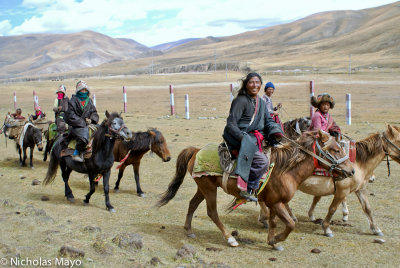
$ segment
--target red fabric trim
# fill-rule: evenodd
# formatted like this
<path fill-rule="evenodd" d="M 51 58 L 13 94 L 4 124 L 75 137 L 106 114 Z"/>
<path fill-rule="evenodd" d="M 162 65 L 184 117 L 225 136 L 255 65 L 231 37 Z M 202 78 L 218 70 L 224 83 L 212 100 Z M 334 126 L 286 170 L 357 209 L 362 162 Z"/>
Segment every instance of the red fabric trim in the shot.
<path fill-rule="evenodd" d="M 318 169 L 319 168 L 321 168 L 319 164 L 317 159 L 314 157 L 313 156 L 314 163 L 314 167 Z M 314 155 L 316 153 L 315 146 L 316 146 L 316 142 L 314 142 L 313 145 L 313 149 Z"/>
<path fill-rule="evenodd" d="M 257 139 L 257 142 L 259 149 L 260 152 L 262 152 L 262 142 L 264 137 L 263 136 L 257 129 L 256 131 L 255 129 L 254 134 Z"/>

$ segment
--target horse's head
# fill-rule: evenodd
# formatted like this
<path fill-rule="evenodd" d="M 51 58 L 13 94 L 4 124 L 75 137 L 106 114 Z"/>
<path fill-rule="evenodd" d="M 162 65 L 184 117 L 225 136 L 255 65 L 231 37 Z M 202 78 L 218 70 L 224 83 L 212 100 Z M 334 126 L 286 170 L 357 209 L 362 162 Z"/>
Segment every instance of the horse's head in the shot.
<path fill-rule="evenodd" d="M 124 139 L 122 140 L 129 141 L 132 137 L 132 133 L 130 129 L 125 126 L 124 122 L 120 114 L 116 113 L 109 114 L 106 110 L 105 114 L 107 118 L 106 125 L 107 126 L 112 137 L 117 138 Z"/>
<path fill-rule="evenodd" d="M 319 161 L 321 166 L 322 166 L 333 173 L 334 178 L 343 178 L 350 177 L 354 175 L 354 171 L 353 164 L 349 161 L 349 157 L 343 149 L 336 140 L 335 138 L 330 135 L 326 131 L 319 130 L 317 139 L 315 141 L 316 148 L 315 153 L 327 161 Z"/>
<path fill-rule="evenodd" d="M 151 152 L 153 152 L 157 154 L 164 162 L 166 162 L 170 161 L 171 157 L 170 151 L 169 150 L 165 139 L 161 132 L 156 129 L 152 128 L 154 129 L 149 129 L 148 132 L 152 137 L 152 138 L 150 146 Z"/>
<path fill-rule="evenodd" d="M 400 128 L 396 126 L 393 126 L 389 124 L 386 124 L 386 129 L 382 134 L 384 143 L 386 144 L 385 148 L 384 148 L 386 155 L 390 156 L 392 159 L 398 163 L 400 163 Z"/>
<path fill-rule="evenodd" d="M 32 131 L 32 134 L 34 142 L 36 145 L 39 151 L 41 151 L 43 150 L 42 137 L 42 131 L 41 129 L 36 127 L 32 125 L 31 127 Z"/>

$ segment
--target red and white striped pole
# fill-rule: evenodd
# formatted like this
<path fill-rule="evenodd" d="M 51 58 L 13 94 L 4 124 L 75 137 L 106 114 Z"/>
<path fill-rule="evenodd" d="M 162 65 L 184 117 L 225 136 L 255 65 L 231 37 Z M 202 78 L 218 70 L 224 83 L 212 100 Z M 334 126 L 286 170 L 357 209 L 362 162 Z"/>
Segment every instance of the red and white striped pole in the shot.
<path fill-rule="evenodd" d="M 185 119 L 189 120 L 190 119 L 189 112 L 189 97 L 187 93 L 185 96 Z"/>
<path fill-rule="evenodd" d="M 314 97 L 314 80 L 311 80 L 310 83 L 310 97 L 309 102 L 311 98 L 313 95 Z M 312 118 L 314 114 L 314 108 L 311 104 L 310 102 L 310 118 Z"/>
<path fill-rule="evenodd" d="M 33 90 L 33 96 L 34 104 L 34 108 L 35 110 L 38 105 L 38 95 L 37 97 L 36 92 L 37 91 Z"/>
<path fill-rule="evenodd" d="M 96 96 L 97 95 L 93 94 L 93 103 L 96 108 Z"/>
<path fill-rule="evenodd" d="M 347 125 L 351 125 L 351 94 L 347 93 L 346 96 L 346 121 Z"/>
<path fill-rule="evenodd" d="M 124 108 L 124 113 L 128 112 L 127 111 L 127 102 L 126 89 L 124 85 L 123 88 L 123 94 Z"/>
<path fill-rule="evenodd" d="M 171 116 L 174 115 L 175 115 L 175 111 L 174 98 L 173 85 L 171 85 L 169 86 L 170 92 L 170 98 L 171 112 Z"/>
<path fill-rule="evenodd" d="M 18 109 L 17 108 L 17 104 L 16 91 L 13 92 L 14 100 L 14 110 Z"/>
<path fill-rule="evenodd" d="M 232 94 L 233 89 L 233 85 L 231 82 L 230 87 L 230 100 L 232 103 L 233 99 L 233 92 Z"/>

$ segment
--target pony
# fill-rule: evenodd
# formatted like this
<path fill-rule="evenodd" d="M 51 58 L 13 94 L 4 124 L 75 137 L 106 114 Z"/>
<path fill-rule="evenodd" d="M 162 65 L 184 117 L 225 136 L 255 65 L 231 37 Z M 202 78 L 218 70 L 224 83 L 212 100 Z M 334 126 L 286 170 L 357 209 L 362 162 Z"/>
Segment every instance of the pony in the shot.
<path fill-rule="evenodd" d="M 107 210 L 111 212 L 115 212 L 114 208 L 111 204 L 109 198 L 109 179 L 111 171 L 110 171 L 114 161 L 113 150 L 116 139 L 121 139 L 128 140 L 132 138 L 132 132 L 126 127 L 122 118 L 118 113 L 112 113 L 111 115 L 106 111 L 106 118 L 101 124 L 94 134 L 92 145 L 92 154 L 89 159 L 85 159 L 83 163 L 72 160 L 71 156 L 62 157 L 61 152 L 64 143 L 65 137 L 61 136 L 55 141 L 50 157 L 50 161 L 44 183 L 46 185 L 54 181 L 57 172 L 58 166 L 60 166 L 65 186 L 65 195 L 70 202 L 74 202 L 74 196 L 68 184 L 69 176 L 73 170 L 81 173 L 88 174 L 90 186 L 90 190 L 84 201 L 84 205 L 88 205 L 90 197 L 95 191 L 95 180 L 103 176 L 103 185 L 105 197 L 105 202 Z"/>
<path fill-rule="evenodd" d="M 323 131 L 319 131 L 319 136 L 313 133 L 309 133 L 301 137 L 298 143 L 287 143 L 277 147 L 272 147 L 271 152 L 271 162 L 276 163 L 266 187 L 258 194 L 258 200 L 263 209 L 270 208 L 271 216 L 269 220 L 270 226 L 268 237 L 268 244 L 277 250 L 284 250 L 277 243 L 286 239 L 295 226 L 295 222 L 290 217 L 283 205 L 291 200 L 297 188 L 306 178 L 310 176 L 315 169 L 313 155 L 318 158 L 322 165 L 328 168 L 332 168 L 335 175 L 339 177 L 350 176 L 354 171 L 351 162 L 345 158 L 346 154 L 333 137 Z M 222 175 L 212 176 L 200 175 L 202 176 L 193 178 L 197 185 L 197 191 L 191 200 L 189 206 L 184 227 L 189 237 L 195 237 L 191 225 L 193 215 L 201 202 L 205 199 L 207 204 L 207 213 L 220 230 L 230 246 L 234 247 L 238 246 L 236 239 L 226 230 L 219 218 L 217 210 L 217 188 L 222 186 Z M 166 205 L 176 194 L 184 178 L 187 171 L 191 174 L 193 170 L 196 156 L 200 149 L 193 147 L 189 147 L 181 151 L 177 159 L 175 176 L 162 196 L 156 205 L 158 207 Z M 225 188 L 227 193 L 240 200 L 240 191 L 236 184 L 236 180 L 229 178 Z M 286 227 L 283 233 L 276 235 L 274 233 L 277 221 L 277 215 L 282 221 Z M 315 154 L 311 153 L 314 144 L 318 144 Z M 322 157 L 315 155 L 320 153 Z"/>
<path fill-rule="evenodd" d="M 26 166 L 25 162 L 27 158 L 26 151 L 29 146 L 30 149 L 30 164 L 29 164 L 31 168 L 34 168 L 33 161 L 33 153 L 35 145 L 36 145 L 39 151 L 43 151 L 42 138 L 42 134 L 41 130 L 30 123 L 26 123 L 24 127 L 21 130 L 21 134 L 19 135 L 19 139 L 15 137 L 16 144 L 16 148 L 19 152 L 20 166 Z M 23 153 L 23 157 L 21 156 Z"/>
<path fill-rule="evenodd" d="M 364 212 L 367 217 L 370 229 L 372 233 L 379 236 L 383 236 L 383 232 L 379 229 L 372 216 L 372 211 L 368 199 L 366 188 L 371 175 L 384 158 L 388 156 L 399 164 L 400 162 L 400 128 L 387 123 L 385 131 L 373 134 L 361 140 L 356 142 L 356 161 L 354 166 L 355 170 L 355 174 L 350 178 L 336 182 L 336 186 L 330 177 L 316 176 L 309 177 L 300 185 L 298 189 L 307 194 L 314 195 L 313 202 L 308 212 L 309 220 L 316 221 L 313 213 L 316 206 L 322 196 L 335 195 L 329 208 L 328 213 L 322 224 L 325 236 L 333 237 L 333 233 L 329 227 L 330 221 L 339 204 L 342 203 L 343 207 L 343 220 L 348 221 L 348 212 L 346 200 L 346 196 L 353 192 L 357 195 L 359 201 Z M 261 212 L 261 221 L 263 221 L 264 216 Z"/>
<path fill-rule="evenodd" d="M 285 135 L 289 138 L 293 140 L 295 140 L 300 137 L 303 132 L 308 131 L 309 128 L 311 124 L 311 120 L 310 117 L 300 117 L 302 118 L 297 118 L 292 120 L 286 121 L 288 122 L 283 123 L 284 131 Z"/>
<path fill-rule="evenodd" d="M 143 197 L 145 196 L 140 185 L 139 168 L 142 157 L 150 150 L 161 158 L 165 162 L 170 161 L 171 155 L 164 137 L 161 132 L 154 128 L 150 128 L 145 132 L 139 132 L 133 133 L 133 139 L 127 142 L 117 140 L 113 151 L 115 162 L 122 162 L 119 166 L 118 180 L 116 182 L 114 189 L 115 192 L 119 192 L 119 185 L 126 167 L 130 165 L 133 165 L 134 176 L 136 183 L 136 187 L 138 196 Z"/>

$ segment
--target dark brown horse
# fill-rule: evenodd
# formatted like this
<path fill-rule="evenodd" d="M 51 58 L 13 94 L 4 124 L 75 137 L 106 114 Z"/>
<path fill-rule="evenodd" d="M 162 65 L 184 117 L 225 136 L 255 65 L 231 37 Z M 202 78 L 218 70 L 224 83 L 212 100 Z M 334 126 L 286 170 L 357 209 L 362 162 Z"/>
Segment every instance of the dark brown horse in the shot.
<path fill-rule="evenodd" d="M 329 168 L 335 161 L 338 168 L 333 171 L 336 175 L 341 177 L 353 174 L 354 170 L 350 161 L 346 160 L 342 161 L 346 155 L 335 139 L 328 134 L 320 131 L 318 136 L 311 133 L 303 135 L 298 142 L 302 149 L 297 145 L 290 143 L 285 144 L 277 148 L 272 148 L 271 156 L 271 160 L 275 165 L 268 183 L 262 192 L 257 196 L 260 203 L 264 208 L 267 206 L 271 209 L 270 226 L 268 237 L 268 244 L 279 250 L 284 249 L 276 244 L 286 239 L 295 226 L 295 223 L 290 216 L 285 208 L 284 204 L 290 201 L 294 195 L 297 188 L 305 179 L 311 175 L 315 168 L 313 157 L 302 150 L 313 151 L 313 145 L 318 144 L 322 144 L 322 146 L 317 146 L 316 153 L 324 156 L 319 158 L 324 161 L 319 164 Z M 239 246 L 234 237 L 226 230 L 219 218 L 217 210 L 217 188 L 222 186 L 222 176 L 201 176 L 194 179 L 198 187 L 197 191 L 190 202 L 184 227 L 190 237 L 194 236 L 191 225 L 193 215 L 200 203 L 205 199 L 207 204 L 207 213 L 220 230 L 230 246 Z M 197 152 L 201 150 L 193 147 L 188 147 L 181 152 L 177 158 L 176 173 L 174 178 L 169 185 L 167 190 L 157 204 L 158 207 L 165 205 L 175 196 L 184 178 L 187 171 L 192 174 Z M 240 191 L 237 187 L 236 180 L 229 178 L 227 185 L 227 193 L 240 199 Z M 275 230 L 278 216 L 286 226 L 285 231 L 275 236 Z M 329 159 L 328 152 L 330 155 L 330 160 L 331 164 L 325 159 Z"/>
<path fill-rule="evenodd" d="M 19 153 L 20 163 L 21 166 L 26 166 L 25 162 L 27 158 L 26 151 L 29 146 L 30 150 L 30 167 L 34 169 L 33 160 L 33 153 L 35 145 L 36 145 L 39 151 L 43 151 L 42 138 L 42 134 L 41 130 L 30 123 L 26 123 L 22 129 L 21 128 L 21 133 L 17 139 L 16 142 L 16 149 L 17 149 Z M 23 153 L 23 157 L 21 156 Z"/>
<path fill-rule="evenodd" d="M 139 171 L 140 163 L 142 158 L 149 150 L 157 155 L 165 162 L 170 161 L 171 155 L 167 145 L 166 140 L 160 131 L 154 128 L 152 128 L 145 132 L 141 132 L 133 133 L 133 137 L 131 141 L 127 142 L 123 141 L 116 141 L 113 152 L 115 161 L 119 162 L 126 157 L 127 157 L 119 169 L 118 178 L 115 185 L 114 191 L 117 192 L 119 191 L 119 185 L 124 173 L 125 168 L 130 165 L 133 165 L 134 177 L 135 177 L 137 193 L 140 197 L 144 197 L 144 194 L 140 186 L 140 182 Z"/>
<path fill-rule="evenodd" d="M 293 140 L 294 140 L 301 136 L 302 133 L 308 130 L 311 124 L 311 120 L 310 117 L 300 117 L 302 118 L 297 118 L 286 122 L 283 124 L 284 128 L 284 132 L 286 136 Z"/>
<path fill-rule="evenodd" d="M 71 172 L 74 171 L 81 173 L 88 174 L 90 189 L 84 201 L 84 205 L 88 205 L 91 196 L 95 191 L 95 179 L 101 176 L 103 177 L 103 184 L 106 208 L 111 212 L 115 212 L 115 208 L 111 205 L 109 197 L 109 179 L 111 171 L 111 168 L 114 162 L 113 150 L 116 139 L 123 139 L 128 140 L 132 138 L 132 133 L 125 125 L 123 120 L 118 113 L 112 113 L 111 115 L 106 111 L 106 118 L 101 124 L 94 134 L 92 145 L 92 154 L 89 159 L 85 159 L 83 163 L 74 161 L 71 156 L 61 156 L 61 152 L 64 147 L 64 141 L 65 137 L 61 137 L 56 140 L 51 151 L 50 160 L 46 176 L 44 180 L 44 184 L 49 184 L 55 179 L 59 165 L 60 167 L 65 186 L 65 195 L 70 202 L 74 202 L 74 196 L 68 183 Z"/>

